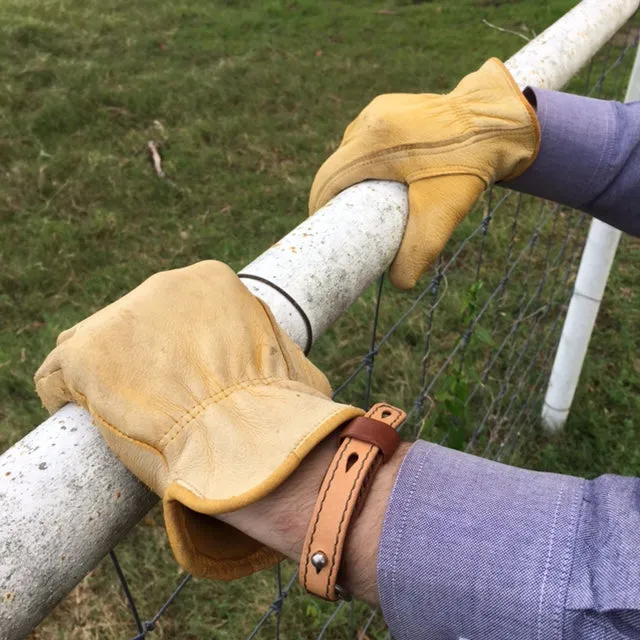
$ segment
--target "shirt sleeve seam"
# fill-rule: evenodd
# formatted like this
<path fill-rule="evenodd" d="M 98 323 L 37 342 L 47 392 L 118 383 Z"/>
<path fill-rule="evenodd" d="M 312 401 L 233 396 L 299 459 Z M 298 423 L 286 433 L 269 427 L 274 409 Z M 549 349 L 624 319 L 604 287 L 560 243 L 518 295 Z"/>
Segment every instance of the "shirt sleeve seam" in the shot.
<path fill-rule="evenodd" d="M 410 504 L 417 489 L 419 479 L 422 475 L 424 467 L 430 455 L 429 451 L 423 457 L 416 472 L 414 474 L 409 492 L 402 506 L 402 517 L 400 527 L 393 545 L 393 557 L 391 575 L 391 585 L 392 617 L 395 621 L 398 628 L 402 628 L 404 637 L 408 637 L 408 630 L 405 622 L 403 622 L 397 613 L 399 609 L 398 602 L 398 593 L 396 585 L 396 579 L 399 553 L 401 548 L 401 542 L 404 537 L 406 529 Z"/>
<path fill-rule="evenodd" d="M 545 592 L 550 569 L 551 567 L 554 548 L 556 541 L 557 526 L 564 493 L 566 488 L 564 483 L 557 496 L 556 501 L 551 531 L 549 539 L 548 548 L 543 575 L 540 588 L 538 602 L 538 615 L 537 636 L 538 640 L 542 640 L 544 633 L 544 616 L 543 616 Z"/>
<path fill-rule="evenodd" d="M 597 163 L 591 175 L 586 182 L 594 183 L 604 164 L 606 170 L 602 172 L 606 177 L 604 186 L 599 193 L 592 197 L 590 201 L 584 205 L 587 208 L 592 205 L 609 186 L 610 182 L 610 177 L 611 161 L 613 150 L 613 142 L 615 139 L 615 135 L 610 135 L 611 124 L 615 125 L 615 117 L 612 113 L 612 105 L 609 105 L 609 117 L 605 118 L 604 136 L 604 142 L 602 146 L 602 150 Z"/>
<path fill-rule="evenodd" d="M 570 577 L 572 569 L 576 546 L 576 534 L 581 517 L 584 491 L 586 484 L 586 480 L 581 480 L 578 490 L 574 491 L 573 497 L 569 512 L 570 524 L 567 541 L 560 566 L 560 576 L 559 581 L 560 585 L 553 622 L 554 630 L 554 636 L 561 640 L 564 636 L 564 625 L 566 617 L 566 603 L 568 598 Z"/>

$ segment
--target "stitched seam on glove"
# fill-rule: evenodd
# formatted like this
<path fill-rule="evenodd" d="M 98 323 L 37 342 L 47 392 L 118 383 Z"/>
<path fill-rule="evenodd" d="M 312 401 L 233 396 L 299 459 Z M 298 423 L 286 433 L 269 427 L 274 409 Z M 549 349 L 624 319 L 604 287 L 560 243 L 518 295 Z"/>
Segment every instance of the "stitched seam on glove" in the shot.
<path fill-rule="evenodd" d="M 476 177 L 482 181 L 487 188 L 490 183 L 485 176 L 480 174 L 475 168 L 461 165 L 453 165 L 444 170 L 425 169 L 414 172 L 406 176 L 407 184 L 411 184 L 420 180 L 430 178 L 443 177 L 451 175 L 470 175 Z"/>
<path fill-rule="evenodd" d="M 339 408 L 329 415 L 324 417 L 317 422 L 310 428 L 309 432 L 299 439 L 294 445 L 292 450 L 278 467 L 272 473 L 273 476 L 290 458 L 295 458 L 300 463 L 303 459 L 296 453 L 297 449 L 315 434 L 319 426 L 330 421 L 341 413 L 351 408 L 350 405 L 339 405 Z M 195 496 L 202 499 L 210 499 L 192 484 L 183 478 L 171 480 L 181 486 L 187 489 Z M 225 500 L 237 499 L 239 497 L 244 495 L 248 492 L 234 495 Z"/>
<path fill-rule="evenodd" d="M 510 128 L 490 128 L 449 139 L 432 143 L 415 143 L 388 148 L 357 158 L 341 167 L 326 181 L 322 190 L 317 197 L 318 202 L 325 202 L 325 192 L 333 192 L 333 185 L 337 179 L 342 178 L 351 171 L 358 170 L 363 167 L 374 166 L 381 160 L 392 160 L 396 157 L 413 157 L 423 155 L 427 158 L 443 153 L 451 153 L 453 145 L 457 145 L 457 151 L 471 145 L 476 144 L 493 137 L 497 134 L 503 137 L 515 136 L 523 131 L 531 129 L 531 123 Z M 470 174 L 479 176 L 487 185 L 492 181 L 490 177 L 480 171 L 478 167 L 468 167 Z M 446 173 L 438 174 L 438 170 L 443 171 L 434 167 L 432 175 L 447 175 Z M 428 150 L 434 150 L 430 153 L 422 153 Z M 531 137 L 535 141 L 536 137 L 535 133 Z M 406 175 L 404 181 L 408 183 Z"/>
<path fill-rule="evenodd" d="M 227 388 L 213 396 L 206 398 L 197 404 L 172 425 L 170 429 L 163 435 L 159 443 L 159 447 L 165 448 L 192 422 L 213 404 L 217 404 L 237 391 L 258 386 L 270 386 L 276 383 L 281 384 L 283 389 L 294 391 L 294 389 L 290 387 L 301 386 L 301 392 L 305 388 L 305 392 L 314 397 L 321 397 L 329 401 L 328 397 L 307 384 L 286 378 L 257 378 L 244 381 Z M 340 412 L 337 410 L 332 416 Z M 187 418 L 186 422 L 182 422 Z M 175 429 L 176 432 L 172 434 Z"/>
<path fill-rule="evenodd" d="M 190 409 L 166 431 L 159 441 L 159 447 L 164 448 L 182 432 L 188 425 L 205 411 L 208 407 L 233 394 L 235 391 L 259 385 L 270 385 L 278 381 L 288 381 L 288 378 L 256 378 L 244 381 L 225 388 L 216 394 L 208 397 L 199 402 Z M 175 429 L 176 432 L 172 434 Z"/>
<path fill-rule="evenodd" d="M 435 142 L 420 142 L 395 146 L 356 158 L 341 168 L 334 176 L 351 168 L 355 165 L 359 166 L 373 164 L 375 160 L 384 159 L 398 155 L 404 156 L 408 154 L 412 157 L 422 154 L 420 152 L 431 149 L 436 150 L 432 153 L 424 153 L 425 157 L 451 152 L 453 147 L 456 151 L 492 138 L 497 135 L 501 137 L 515 136 L 531 128 L 530 124 L 511 127 L 499 127 L 487 128 L 445 141 Z"/>

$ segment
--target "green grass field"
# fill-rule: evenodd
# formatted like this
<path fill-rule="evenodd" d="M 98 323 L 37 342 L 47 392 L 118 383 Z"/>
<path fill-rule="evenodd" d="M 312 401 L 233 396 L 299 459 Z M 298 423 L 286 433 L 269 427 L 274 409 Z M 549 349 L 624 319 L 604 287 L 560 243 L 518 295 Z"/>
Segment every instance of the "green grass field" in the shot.
<path fill-rule="evenodd" d="M 305 218 L 307 194 L 316 169 L 338 143 L 345 126 L 372 97 L 385 92 L 446 91 L 491 55 L 507 58 L 524 44 L 522 38 L 487 27 L 482 20 L 529 35 L 540 32 L 575 4 L 574 0 L 336 1 L 216 1 L 176 0 L 171 3 L 63 0 L 0 1 L 0 452 L 45 418 L 31 379 L 59 332 L 126 292 L 152 273 L 215 257 L 239 269 Z M 567 430 L 553 439 L 535 428 L 520 442 L 517 461 L 532 468 L 590 476 L 606 473 L 640 474 L 640 356 L 636 355 L 640 336 L 640 242 L 624 237 L 603 304 Z M 249 633 L 275 595 L 273 575 L 265 573 L 230 585 L 194 580 L 160 620 L 151 638 L 243 638 Z M 109 563 L 103 561 L 33 634 L 34 639 L 132 638 L 136 632 Z M 181 577 L 167 546 L 160 513 L 153 511 L 118 549 L 143 618 L 151 616 Z M 336 384 L 350 372 L 366 351 L 375 292 L 371 291 L 318 344 L 311 356 Z M 374 396 L 405 402 L 413 399 L 421 365 L 414 358 L 425 333 L 425 315 L 409 322 L 376 376 Z M 474 267 L 470 253 L 450 278 L 432 342 L 434 371 L 454 343 L 465 314 Z M 282 638 L 307 638 L 316 635 L 331 607 L 296 595 L 285 607 Z M 482 283 L 495 285 L 502 272 L 492 261 L 508 240 L 509 208 L 504 208 L 489 237 Z M 388 291 L 380 319 L 387 326 L 412 297 Z M 451 407 L 451 382 L 430 400 L 440 407 L 425 435 L 437 434 L 444 408 Z M 157 178 L 146 154 L 149 139 L 159 143 L 168 180 Z M 345 624 L 335 624 L 325 638 L 347 638 Z M 568 227 L 575 214 L 561 211 L 559 226 Z M 374 624 L 367 637 L 383 638 L 382 624 Z M 466 360 L 480 357 L 479 342 L 472 343 Z M 527 205 L 523 234 L 532 218 L 533 205 Z"/>

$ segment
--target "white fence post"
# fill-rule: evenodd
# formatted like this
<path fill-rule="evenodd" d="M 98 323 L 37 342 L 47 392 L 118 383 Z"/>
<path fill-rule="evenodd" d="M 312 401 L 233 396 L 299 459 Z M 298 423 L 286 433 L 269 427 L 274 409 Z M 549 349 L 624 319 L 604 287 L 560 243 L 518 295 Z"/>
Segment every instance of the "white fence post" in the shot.
<path fill-rule="evenodd" d="M 575 285 L 553 365 L 542 411 L 542 419 L 548 429 L 555 431 L 563 427 L 568 417 L 592 333 L 621 235 L 620 231 L 594 218 L 591 224 L 579 267 Z M 640 48 L 637 49 L 635 59 L 624 102 L 640 101 Z"/>
<path fill-rule="evenodd" d="M 0 457 L 0 638 L 10 640 L 24 637 L 129 530 L 156 500 L 113 456 L 84 411 L 71 404 L 46 421 Z M 299 345 L 307 345 L 310 330 L 313 338 L 319 336 L 389 264 L 398 249 L 406 221 L 407 207 L 406 189 L 397 183 L 369 182 L 347 190 L 242 271 L 260 279 L 245 279 L 247 286 L 268 303 L 280 324 Z M 585 0 L 506 62 L 520 87 L 530 84 L 560 89 L 633 14 L 640 0 Z"/>

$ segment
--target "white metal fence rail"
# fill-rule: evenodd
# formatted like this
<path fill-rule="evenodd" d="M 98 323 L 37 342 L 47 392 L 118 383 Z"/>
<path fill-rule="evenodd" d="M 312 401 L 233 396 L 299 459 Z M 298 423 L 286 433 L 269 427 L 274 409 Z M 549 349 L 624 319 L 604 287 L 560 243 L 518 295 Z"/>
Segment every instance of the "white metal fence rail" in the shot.
<path fill-rule="evenodd" d="M 101 560 L 157 501 L 111 454 L 84 411 L 69 404 L 0 456 L 0 599 L 0 637 L 10 640 L 24 636 Z M 321 335 L 386 270 L 400 243 L 407 215 L 406 188 L 394 183 L 371 182 L 348 189 L 242 271 L 258 278 L 244 280 L 248 287 L 266 302 L 289 335 L 304 348 Z M 640 4 L 640 0 L 585 0 L 506 62 L 520 86 L 533 85 L 551 88 L 562 88 L 625 23 Z M 484 298 L 477 294 L 484 245 L 490 218 L 509 197 L 492 195 L 480 205 L 487 208 L 482 222 L 462 243 L 447 264 L 440 264 L 431 283 L 381 339 L 376 338 L 379 303 L 383 288 L 380 282 L 371 349 L 347 383 L 362 371 L 368 371 L 364 403 L 370 400 L 373 363 L 380 349 L 399 325 L 422 301 L 430 297 L 420 393 L 412 411 L 417 425 L 412 435 L 416 437 L 425 424 L 422 414 L 425 403 L 433 402 L 426 368 L 433 313 L 447 286 L 447 271 L 472 237 L 480 244 L 474 288 L 465 308 L 467 328 L 433 379 L 456 358 L 463 358 L 469 339 L 489 305 L 505 297 L 506 285 L 513 270 L 526 263 L 544 225 L 555 224 L 557 209 L 540 209 L 528 240 L 517 257 L 511 255 L 518 234 L 515 222 L 509 237 L 504 274 L 500 285 Z M 529 300 L 536 302 L 543 287 L 555 282 L 551 295 L 570 284 L 571 268 L 581 246 L 577 225 L 568 225 L 564 239 L 556 251 L 550 242 L 544 258 L 544 279 Z M 504 380 L 508 380 L 531 345 L 528 340 L 516 349 L 505 342 L 491 345 L 491 354 L 483 371 L 488 375 L 505 348 L 513 352 Z M 494 396 L 489 412 L 508 415 L 513 389 L 505 382 Z M 533 313 L 537 322 L 547 314 L 522 303 L 509 337 Z M 287 592 L 278 575 L 278 596 L 255 631 L 273 614 L 277 617 Z M 468 395 L 472 396 L 487 383 L 484 372 Z M 143 637 L 148 629 L 135 614 L 139 637 Z M 513 211 L 515 221 L 521 213 L 521 199 Z M 522 412 L 531 410 L 530 399 L 524 398 Z M 529 367 L 540 365 L 537 356 L 529 359 Z"/>

